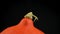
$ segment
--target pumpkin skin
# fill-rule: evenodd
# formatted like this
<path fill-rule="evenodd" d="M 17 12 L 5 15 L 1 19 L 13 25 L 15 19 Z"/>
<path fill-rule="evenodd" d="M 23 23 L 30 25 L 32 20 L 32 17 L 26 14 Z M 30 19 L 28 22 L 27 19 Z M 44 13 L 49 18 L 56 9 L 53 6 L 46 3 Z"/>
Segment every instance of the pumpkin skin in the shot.
<path fill-rule="evenodd" d="M 10 27 L 9 27 L 0 33 L 3 34 L 43 34 L 45 33 L 40 30 L 34 27 L 32 19 L 28 18 L 24 18 L 19 22 L 20 23 L 14 26 Z"/>

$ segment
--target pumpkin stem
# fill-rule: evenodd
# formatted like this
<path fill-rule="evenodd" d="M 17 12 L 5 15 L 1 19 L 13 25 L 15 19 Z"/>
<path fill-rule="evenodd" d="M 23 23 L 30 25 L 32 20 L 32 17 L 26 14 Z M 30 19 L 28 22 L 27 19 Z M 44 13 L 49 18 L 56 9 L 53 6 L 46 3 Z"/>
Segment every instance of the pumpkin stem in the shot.
<path fill-rule="evenodd" d="M 39 17 L 35 16 L 32 12 L 30 12 L 28 13 L 23 17 L 33 19 L 33 16 L 35 18 L 34 21 L 39 19 L 37 18 Z"/>

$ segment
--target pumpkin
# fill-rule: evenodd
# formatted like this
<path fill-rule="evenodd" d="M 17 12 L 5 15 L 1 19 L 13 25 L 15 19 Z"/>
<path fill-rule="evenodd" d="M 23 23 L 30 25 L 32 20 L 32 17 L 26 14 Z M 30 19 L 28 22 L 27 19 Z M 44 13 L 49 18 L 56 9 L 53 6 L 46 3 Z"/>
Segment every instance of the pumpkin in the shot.
<path fill-rule="evenodd" d="M 32 23 L 34 23 L 32 19 L 32 18 L 27 18 L 29 17 L 25 15 L 25 17 L 19 22 L 20 23 L 14 26 L 10 27 L 9 27 L 2 32 L 0 33 L 3 34 L 44 34 L 44 32 L 40 30 L 33 26 L 35 25 Z M 31 15 L 29 16 L 31 17 Z"/>

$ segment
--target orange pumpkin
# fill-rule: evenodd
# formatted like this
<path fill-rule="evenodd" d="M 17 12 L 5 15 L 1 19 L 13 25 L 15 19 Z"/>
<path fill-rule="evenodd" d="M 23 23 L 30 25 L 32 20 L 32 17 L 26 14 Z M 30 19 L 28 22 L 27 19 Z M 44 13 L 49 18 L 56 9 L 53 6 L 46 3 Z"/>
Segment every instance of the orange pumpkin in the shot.
<path fill-rule="evenodd" d="M 25 15 L 23 19 L 19 22 L 20 23 L 14 26 L 10 27 L 9 27 L 2 32 L 0 33 L 3 34 L 44 34 L 44 32 L 41 32 L 43 31 L 36 29 L 38 28 L 35 28 L 33 24 L 32 17 L 36 17 L 35 18 L 34 22 L 37 18 L 38 21 L 38 19 L 35 15 L 34 16 L 32 12 L 29 12 L 29 13 Z"/>

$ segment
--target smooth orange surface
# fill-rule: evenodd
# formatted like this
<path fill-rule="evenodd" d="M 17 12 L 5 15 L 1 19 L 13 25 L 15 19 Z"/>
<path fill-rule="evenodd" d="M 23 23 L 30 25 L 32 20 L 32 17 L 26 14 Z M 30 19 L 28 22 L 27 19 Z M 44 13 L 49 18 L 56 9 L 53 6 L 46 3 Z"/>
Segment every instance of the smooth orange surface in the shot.
<path fill-rule="evenodd" d="M 42 32 L 42 31 L 37 29 L 37 28 L 34 27 L 33 22 L 31 19 L 27 18 L 24 18 L 19 22 L 20 23 L 15 26 L 9 27 L 2 32 L 0 33 L 3 34 L 44 34 L 44 32 Z"/>

